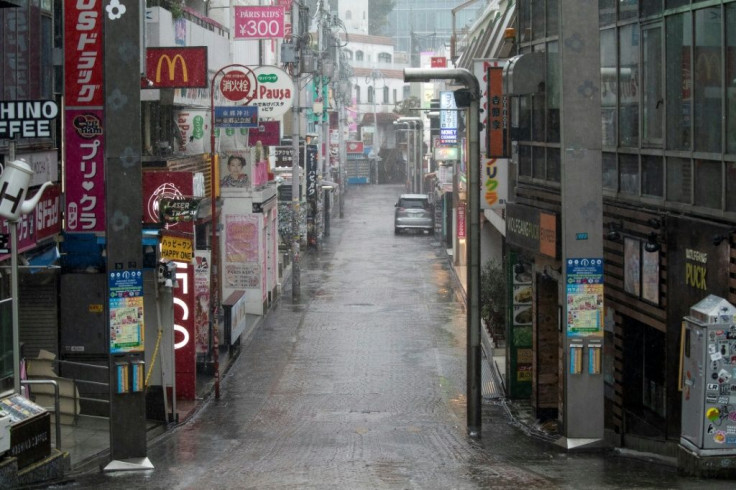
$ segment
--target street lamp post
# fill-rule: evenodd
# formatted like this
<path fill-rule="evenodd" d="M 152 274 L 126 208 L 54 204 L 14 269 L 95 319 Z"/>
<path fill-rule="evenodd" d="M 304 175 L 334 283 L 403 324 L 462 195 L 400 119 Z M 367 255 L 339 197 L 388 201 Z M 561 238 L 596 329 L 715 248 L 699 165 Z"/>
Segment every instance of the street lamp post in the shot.
<path fill-rule="evenodd" d="M 383 73 L 379 70 L 372 70 L 369 76 L 366 77 L 366 83 L 372 82 L 373 97 L 372 98 L 374 125 L 374 131 L 371 152 L 368 157 L 374 161 L 375 175 L 372 182 L 377 183 L 377 177 L 378 173 L 377 166 L 380 158 L 376 150 L 378 143 L 378 126 L 377 115 L 376 100 L 378 96 L 378 93 L 376 89 L 376 81 L 380 79 L 384 80 L 384 87 L 385 85 L 385 81 Z"/>
<path fill-rule="evenodd" d="M 468 165 L 468 216 L 469 220 L 467 258 L 467 296 L 468 300 L 467 317 L 467 430 L 470 437 L 479 438 L 481 434 L 481 358 L 480 335 L 480 157 L 479 134 L 479 105 L 480 91 L 479 82 L 469 70 L 461 68 L 453 69 L 430 69 L 404 68 L 404 82 L 429 82 L 433 80 L 453 80 L 464 85 L 469 93 L 465 105 L 468 109 L 468 119 L 467 132 L 469 152 Z"/>
<path fill-rule="evenodd" d="M 423 139 L 422 130 L 423 132 L 423 123 L 420 117 L 400 117 L 397 121 L 406 123 L 412 130 L 413 145 L 412 149 L 413 157 L 413 162 L 414 178 L 412 182 L 412 191 L 415 193 L 420 193 L 421 191 L 422 171 L 421 162 L 421 155 Z"/>

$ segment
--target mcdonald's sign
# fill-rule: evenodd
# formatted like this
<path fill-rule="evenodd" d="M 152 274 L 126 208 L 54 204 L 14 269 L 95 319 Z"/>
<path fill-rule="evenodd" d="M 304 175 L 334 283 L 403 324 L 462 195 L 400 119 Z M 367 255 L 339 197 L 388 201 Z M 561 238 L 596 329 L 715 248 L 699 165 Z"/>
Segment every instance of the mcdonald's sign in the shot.
<path fill-rule="evenodd" d="M 207 88 L 207 47 L 167 47 L 147 48 L 146 59 L 146 79 L 142 81 L 142 88 Z"/>

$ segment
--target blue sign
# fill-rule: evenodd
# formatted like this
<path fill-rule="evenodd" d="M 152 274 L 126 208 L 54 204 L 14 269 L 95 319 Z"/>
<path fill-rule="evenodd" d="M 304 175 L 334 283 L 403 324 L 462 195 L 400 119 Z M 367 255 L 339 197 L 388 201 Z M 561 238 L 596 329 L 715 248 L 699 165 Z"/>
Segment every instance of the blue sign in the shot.
<path fill-rule="evenodd" d="M 258 106 L 219 106 L 215 108 L 215 126 L 223 128 L 258 128 Z"/>
<path fill-rule="evenodd" d="M 603 284 L 603 258 L 568 258 L 566 265 L 567 284 Z"/>

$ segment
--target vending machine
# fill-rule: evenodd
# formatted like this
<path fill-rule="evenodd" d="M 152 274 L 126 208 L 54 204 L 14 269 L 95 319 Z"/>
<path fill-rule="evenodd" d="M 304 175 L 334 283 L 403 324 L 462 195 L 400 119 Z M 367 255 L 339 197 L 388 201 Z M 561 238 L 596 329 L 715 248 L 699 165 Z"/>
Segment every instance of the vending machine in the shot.
<path fill-rule="evenodd" d="M 725 299 L 710 295 L 690 308 L 690 314 L 684 318 L 683 330 L 681 368 L 682 406 L 681 429 L 681 446 L 698 455 L 712 455 L 716 453 L 722 456 L 736 454 L 736 308 Z"/>

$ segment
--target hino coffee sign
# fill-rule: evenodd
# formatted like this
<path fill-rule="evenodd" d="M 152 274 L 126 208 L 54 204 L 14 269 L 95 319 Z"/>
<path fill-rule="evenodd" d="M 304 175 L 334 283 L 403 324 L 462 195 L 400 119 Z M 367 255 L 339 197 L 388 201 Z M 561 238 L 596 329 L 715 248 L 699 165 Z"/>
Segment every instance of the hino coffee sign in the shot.
<path fill-rule="evenodd" d="M 35 101 L 0 101 L 0 139 L 27 138 L 52 138 L 53 128 L 50 122 L 58 116 L 59 110 L 56 102 L 49 100 Z"/>
<path fill-rule="evenodd" d="M 256 95 L 250 104 L 259 107 L 259 118 L 264 119 L 273 119 L 281 117 L 292 107 L 293 103 L 294 84 L 290 76 L 283 70 L 275 66 L 260 66 L 253 69 L 258 81 L 258 86 Z"/>

